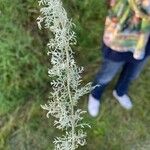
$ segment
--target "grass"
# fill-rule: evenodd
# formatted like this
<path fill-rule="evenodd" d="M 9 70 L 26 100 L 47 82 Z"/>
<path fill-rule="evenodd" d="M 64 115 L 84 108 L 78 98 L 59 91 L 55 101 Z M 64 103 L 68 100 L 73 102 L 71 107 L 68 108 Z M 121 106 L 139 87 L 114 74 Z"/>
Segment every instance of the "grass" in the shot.
<path fill-rule="evenodd" d="M 46 54 L 46 44 L 48 40 L 48 34 L 44 31 L 38 31 L 36 23 L 36 19 L 39 13 L 39 8 L 36 1 L 30 0 L 25 1 L 23 0 L 14 0 L 12 4 L 7 0 L 1 0 L 0 11 L 1 9 L 0 26 L 1 35 L 0 40 L 0 111 L 0 150 L 52 150 L 53 146 L 52 142 L 54 137 L 58 134 L 58 130 L 53 128 L 53 118 L 48 119 L 45 117 L 46 112 L 40 108 L 40 104 L 46 103 L 50 87 L 50 80 L 47 76 L 47 69 L 49 65 L 49 61 Z M 150 91 L 149 87 L 150 79 L 149 80 L 150 72 L 150 62 L 149 62 L 138 80 L 134 82 L 130 89 L 130 95 L 133 100 L 134 106 L 133 110 L 129 111 L 122 109 L 112 96 L 112 90 L 116 82 L 117 77 L 111 82 L 102 98 L 103 102 L 99 116 L 95 119 L 92 118 L 87 114 L 84 119 L 91 124 L 92 128 L 87 130 L 88 135 L 87 142 L 87 146 L 78 148 L 81 150 L 150 150 L 150 131 L 149 124 L 150 120 L 149 113 L 149 107 Z M 100 0 L 76 1 L 74 0 L 70 1 L 64 0 L 65 6 L 76 25 L 75 30 L 77 34 L 78 42 L 78 46 L 73 48 L 76 53 L 75 57 L 79 65 L 83 65 L 85 68 L 84 75 L 84 81 L 87 82 L 92 80 L 101 63 L 102 59 L 100 48 L 100 42 L 102 39 L 105 17 L 107 12 L 107 8 L 105 0 L 98 1 Z M 79 101 L 79 107 L 85 110 L 87 109 L 87 95 Z"/>

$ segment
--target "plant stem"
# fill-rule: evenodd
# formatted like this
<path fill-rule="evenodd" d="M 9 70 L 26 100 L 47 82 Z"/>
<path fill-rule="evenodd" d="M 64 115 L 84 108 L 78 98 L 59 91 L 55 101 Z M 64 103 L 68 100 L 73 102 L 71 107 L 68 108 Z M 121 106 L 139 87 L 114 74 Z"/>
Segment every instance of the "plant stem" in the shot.
<path fill-rule="evenodd" d="M 70 77 L 69 73 L 70 75 L 69 71 L 70 73 L 69 68 L 69 56 L 68 47 L 65 48 L 66 54 L 67 67 L 66 71 L 67 73 L 67 86 L 69 98 L 71 105 L 71 115 L 72 117 L 71 122 L 72 128 L 71 126 L 72 135 L 72 139 L 71 150 L 75 150 L 75 138 L 74 140 L 75 133 L 75 129 L 74 114 L 74 108 L 71 94 L 70 83 Z"/>

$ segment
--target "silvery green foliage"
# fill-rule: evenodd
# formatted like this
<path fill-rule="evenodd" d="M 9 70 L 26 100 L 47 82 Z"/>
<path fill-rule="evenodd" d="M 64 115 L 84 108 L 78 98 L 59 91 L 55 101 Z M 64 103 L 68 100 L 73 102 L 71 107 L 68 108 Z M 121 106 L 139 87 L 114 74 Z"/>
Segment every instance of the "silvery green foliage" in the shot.
<path fill-rule="evenodd" d="M 75 107 L 80 97 L 89 92 L 90 86 L 91 88 L 91 83 L 86 84 L 84 87 L 81 87 L 81 77 L 80 75 L 83 71 L 83 67 L 79 67 L 77 66 L 73 56 L 73 52 L 71 46 L 72 45 L 76 44 L 76 37 L 75 32 L 71 29 L 75 26 L 69 18 L 68 20 L 67 14 L 64 8 L 63 8 L 61 0 L 39 0 L 39 5 L 43 6 L 40 10 L 41 14 L 37 19 L 38 26 L 41 30 L 42 24 L 43 24 L 45 28 L 49 29 L 53 34 L 53 38 L 51 38 L 48 44 L 50 51 L 48 51 L 48 55 L 51 54 L 51 60 L 52 68 L 49 69 L 48 73 L 52 80 L 51 82 L 52 90 L 50 93 L 48 104 L 45 104 L 42 108 L 48 111 L 47 117 L 51 116 L 55 117 L 54 124 L 56 128 L 63 130 L 66 134 L 61 137 L 58 137 L 54 139 L 55 150 L 72 150 L 76 149 L 80 145 L 86 145 L 86 139 L 85 141 L 86 133 L 82 130 L 88 124 L 83 123 L 83 119 L 82 114 L 86 112 L 79 109 L 76 110 Z"/>

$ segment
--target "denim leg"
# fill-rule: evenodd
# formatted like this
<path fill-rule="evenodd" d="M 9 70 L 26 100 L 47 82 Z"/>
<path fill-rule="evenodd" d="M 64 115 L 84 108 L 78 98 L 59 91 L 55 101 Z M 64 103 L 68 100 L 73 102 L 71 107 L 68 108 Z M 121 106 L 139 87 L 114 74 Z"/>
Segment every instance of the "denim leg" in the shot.
<path fill-rule="evenodd" d="M 145 59 L 142 61 L 135 63 L 125 63 L 123 67 L 123 69 L 121 73 L 118 81 L 115 88 L 117 92 L 118 95 L 121 96 L 125 94 L 127 94 L 129 86 L 131 82 L 132 81 L 137 78 L 138 78 L 138 77 L 140 74 L 142 70 L 148 59 L 147 57 L 146 59 Z"/>
<path fill-rule="evenodd" d="M 101 67 L 97 73 L 95 78 L 92 84 L 92 86 L 91 93 L 93 97 L 99 100 L 100 100 L 102 94 L 105 88 L 108 84 L 113 78 L 122 66 L 123 66 L 124 62 L 125 61 L 121 62 L 115 62 L 113 61 L 108 59 L 104 59 Z"/>

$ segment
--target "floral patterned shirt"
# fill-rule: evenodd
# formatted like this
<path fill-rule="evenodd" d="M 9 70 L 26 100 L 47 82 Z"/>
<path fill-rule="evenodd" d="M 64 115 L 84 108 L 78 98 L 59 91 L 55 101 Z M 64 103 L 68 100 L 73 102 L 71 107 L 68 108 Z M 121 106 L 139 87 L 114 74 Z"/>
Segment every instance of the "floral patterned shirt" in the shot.
<path fill-rule="evenodd" d="M 130 51 L 133 52 L 133 57 L 138 60 L 143 59 L 143 58 L 145 54 L 145 47 L 147 43 L 148 39 L 150 35 L 150 0 L 109 0 L 110 7 L 108 15 L 106 18 L 105 25 L 105 29 L 103 39 L 104 43 L 109 47 L 115 51 L 122 52 L 126 52 Z"/>

